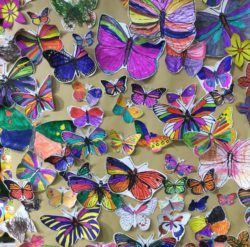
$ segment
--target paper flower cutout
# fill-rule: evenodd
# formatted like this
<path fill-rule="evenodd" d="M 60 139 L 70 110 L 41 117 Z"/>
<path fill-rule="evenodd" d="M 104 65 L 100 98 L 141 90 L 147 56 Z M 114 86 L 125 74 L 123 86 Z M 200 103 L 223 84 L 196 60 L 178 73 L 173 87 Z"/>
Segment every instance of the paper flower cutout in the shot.
<path fill-rule="evenodd" d="M 246 61 L 250 61 L 250 40 L 246 40 L 242 42 L 242 41 L 239 35 L 235 33 L 234 33 L 231 38 L 231 47 L 229 47 L 225 48 L 226 52 L 230 55 L 236 58 L 234 60 L 235 64 L 239 67 L 242 67 L 244 63 L 245 59 Z"/>
<path fill-rule="evenodd" d="M 3 25 L 2 23 L 3 28 L 12 28 L 14 21 L 15 21 L 22 24 L 27 22 L 23 14 L 19 11 L 20 7 L 20 3 L 19 0 L 0 0 L 0 18 L 3 19 Z"/>

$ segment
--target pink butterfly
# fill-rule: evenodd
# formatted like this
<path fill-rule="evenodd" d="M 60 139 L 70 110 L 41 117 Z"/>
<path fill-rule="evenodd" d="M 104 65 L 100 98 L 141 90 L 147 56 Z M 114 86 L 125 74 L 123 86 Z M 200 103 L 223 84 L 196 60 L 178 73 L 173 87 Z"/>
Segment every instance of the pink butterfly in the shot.
<path fill-rule="evenodd" d="M 99 244 L 91 245 L 86 245 L 86 247 L 116 247 L 117 246 L 116 243 L 106 243 L 108 244 L 101 243 L 97 243 Z"/>
<path fill-rule="evenodd" d="M 39 89 L 35 92 L 28 91 L 24 92 L 14 92 L 12 95 L 12 99 L 19 105 L 24 108 L 25 108 L 25 112 L 26 116 L 32 120 L 35 120 L 40 117 L 41 113 L 45 111 L 50 111 L 55 109 L 55 106 L 53 101 L 52 88 L 52 77 L 48 76 Z"/>
<path fill-rule="evenodd" d="M 237 198 L 237 194 L 235 193 L 230 193 L 232 194 L 225 195 L 221 194 L 217 194 L 217 198 L 219 203 L 221 206 L 230 205 L 234 204 L 234 200 Z"/>
<path fill-rule="evenodd" d="M 82 108 L 70 106 L 68 109 L 69 114 L 73 120 L 73 122 L 75 126 L 80 128 L 89 125 L 96 127 L 100 126 L 103 120 L 104 112 L 100 107 L 93 107 L 91 108 L 87 106 L 80 107 Z"/>
<path fill-rule="evenodd" d="M 138 84 L 132 84 L 132 93 L 131 98 L 132 102 L 136 105 L 145 105 L 149 108 L 152 108 L 156 103 L 157 105 L 158 101 L 162 95 L 166 90 L 165 88 L 158 88 L 150 91 L 146 91 L 143 87 Z"/>

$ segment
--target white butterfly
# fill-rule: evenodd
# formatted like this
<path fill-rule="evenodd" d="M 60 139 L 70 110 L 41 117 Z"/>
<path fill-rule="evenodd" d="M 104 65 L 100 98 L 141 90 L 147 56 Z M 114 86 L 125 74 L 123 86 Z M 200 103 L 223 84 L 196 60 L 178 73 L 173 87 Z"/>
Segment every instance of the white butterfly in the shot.
<path fill-rule="evenodd" d="M 136 228 L 137 226 L 141 229 L 139 230 L 145 231 L 149 229 L 150 225 L 150 220 L 149 216 L 155 211 L 157 204 L 157 200 L 158 199 L 154 198 L 149 201 L 139 204 L 135 207 L 133 207 L 130 205 L 123 204 L 121 208 L 117 210 L 116 209 L 116 214 L 121 217 L 120 220 L 120 224 L 121 228 L 125 231 L 129 231 L 132 227 Z"/>
<path fill-rule="evenodd" d="M 176 211 L 179 212 L 181 212 L 184 208 L 184 195 L 182 194 L 174 194 L 174 195 L 167 197 L 165 197 L 165 200 L 159 200 L 158 203 L 161 210 L 163 214 L 169 214 Z"/>

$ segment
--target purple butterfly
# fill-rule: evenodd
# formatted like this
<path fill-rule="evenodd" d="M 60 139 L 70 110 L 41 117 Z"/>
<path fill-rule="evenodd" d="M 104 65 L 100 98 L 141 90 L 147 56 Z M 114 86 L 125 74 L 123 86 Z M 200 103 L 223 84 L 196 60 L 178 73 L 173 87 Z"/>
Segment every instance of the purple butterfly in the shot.
<path fill-rule="evenodd" d="M 184 176 L 189 174 L 195 171 L 196 171 L 196 167 L 192 165 L 183 163 L 183 161 L 177 160 L 171 155 L 170 154 L 166 154 L 165 157 L 165 161 L 166 165 L 165 168 L 167 171 L 167 173 L 171 173 L 169 174 L 176 173 L 180 176 Z"/>
<path fill-rule="evenodd" d="M 149 108 L 152 108 L 156 103 L 157 105 L 158 101 L 162 95 L 166 90 L 165 88 L 159 88 L 149 91 L 145 91 L 143 87 L 138 84 L 132 84 L 132 93 L 131 98 L 132 102 L 136 105 L 145 105 Z"/>
<path fill-rule="evenodd" d="M 102 90 L 103 89 L 94 87 L 91 85 L 86 84 L 86 87 L 85 85 L 87 92 L 86 97 L 85 99 L 90 106 L 93 106 L 97 104 L 101 98 L 102 96 Z"/>
<path fill-rule="evenodd" d="M 197 76 L 199 80 L 202 87 L 206 93 L 209 93 L 216 90 L 216 88 L 218 85 L 222 88 L 225 89 L 229 89 L 231 85 L 232 81 L 231 69 L 232 65 L 232 58 L 231 56 L 227 56 L 217 63 L 216 63 L 215 67 L 211 67 L 205 66 L 198 72 Z"/>
<path fill-rule="evenodd" d="M 110 95 L 111 96 L 115 96 L 119 94 L 124 93 L 127 89 L 127 84 L 126 86 L 127 80 L 127 76 L 123 76 L 118 79 L 119 80 L 111 81 L 101 80 L 102 85 L 105 87 L 106 94 Z"/>
<path fill-rule="evenodd" d="M 245 114 L 249 123 L 250 123 L 250 95 L 247 95 L 244 103 L 240 103 L 237 105 L 237 109 L 240 113 Z"/>

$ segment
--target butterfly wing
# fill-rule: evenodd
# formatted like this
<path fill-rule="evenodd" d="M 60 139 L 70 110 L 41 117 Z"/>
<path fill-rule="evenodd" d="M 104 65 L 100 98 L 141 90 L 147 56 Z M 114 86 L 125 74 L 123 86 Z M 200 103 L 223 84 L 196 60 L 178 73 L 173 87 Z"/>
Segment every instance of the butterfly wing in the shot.
<path fill-rule="evenodd" d="M 77 199 L 76 194 L 74 193 L 70 190 L 66 191 L 63 194 L 63 205 L 68 208 L 72 208 L 75 204 Z"/>
<path fill-rule="evenodd" d="M 91 88 L 87 91 L 86 100 L 90 106 L 94 106 L 94 105 L 98 104 L 98 103 L 102 96 L 102 90 L 99 88 L 92 87 L 94 88 Z"/>
<path fill-rule="evenodd" d="M 73 94 L 73 98 L 78 102 L 82 102 L 86 95 L 86 91 L 85 87 L 81 82 L 75 81 L 72 83 L 72 87 L 74 91 Z"/>
<path fill-rule="evenodd" d="M 100 156 L 106 153 L 108 149 L 108 148 L 107 144 L 103 141 L 106 137 L 107 136 L 105 130 L 100 128 L 96 128 L 90 135 L 89 137 L 90 143 L 88 147 L 90 151 L 90 153 L 95 155 Z"/>
<path fill-rule="evenodd" d="M 142 245 L 140 243 L 124 234 L 120 233 L 116 233 L 114 236 L 115 244 L 116 242 L 117 247 L 142 247 Z"/>
<path fill-rule="evenodd" d="M 136 105 L 143 105 L 145 101 L 146 96 L 146 92 L 144 91 L 143 87 L 138 84 L 131 84 L 132 90 L 133 94 L 132 92 L 131 98 L 132 102 Z"/>
<path fill-rule="evenodd" d="M 103 120 L 104 112 L 100 107 L 94 107 L 88 110 L 89 119 L 89 122 L 92 126 L 97 127 L 101 124 Z"/>
<path fill-rule="evenodd" d="M 238 83 L 241 87 L 245 87 L 246 88 L 250 87 L 250 64 L 248 64 L 246 70 L 246 76 L 241 77 L 238 79 Z"/>
<path fill-rule="evenodd" d="M 137 226 L 137 222 L 135 220 L 135 213 L 133 208 L 132 210 L 130 205 L 123 204 L 120 208 L 116 210 L 116 214 L 120 217 L 120 224 L 121 228 L 125 231 L 127 231 L 131 230 L 132 227 L 136 227 Z"/>
<path fill-rule="evenodd" d="M 105 80 L 101 80 L 101 82 L 105 89 L 106 93 L 107 94 L 111 96 L 116 96 L 118 94 L 124 93 L 127 89 L 127 84 L 126 86 L 127 80 L 127 76 L 123 76 L 119 78 L 115 83 L 111 83 L 111 82 Z"/>
<path fill-rule="evenodd" d="M 176 245 L 176 239 L 171 237 L 167 237 L 169 238 L 163 238 L 159 240 L 157 240 L 152 243 L 150 243 L 149 247 L 175 247 Z"/>
<path fill-rule="evenodd" d="M 47 196 L 49 200 L 49 204 L 53 207 L 58 207 L 62 205 L 62 199 L 63 195 L 59 190 L 52 188 L 48 188 L 46 191 Z"/>

